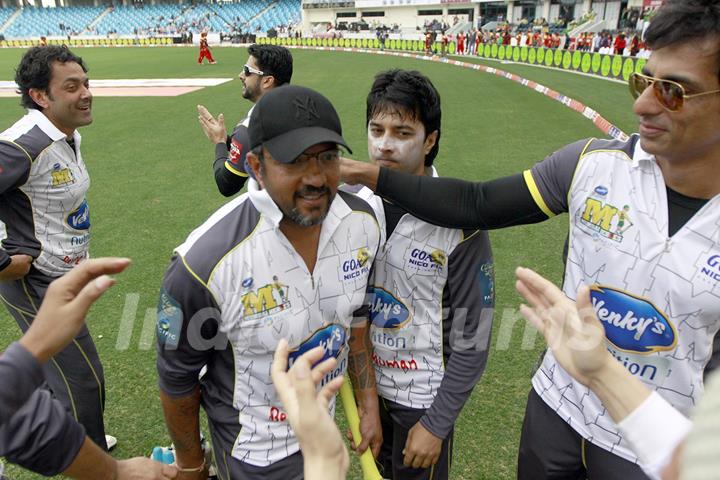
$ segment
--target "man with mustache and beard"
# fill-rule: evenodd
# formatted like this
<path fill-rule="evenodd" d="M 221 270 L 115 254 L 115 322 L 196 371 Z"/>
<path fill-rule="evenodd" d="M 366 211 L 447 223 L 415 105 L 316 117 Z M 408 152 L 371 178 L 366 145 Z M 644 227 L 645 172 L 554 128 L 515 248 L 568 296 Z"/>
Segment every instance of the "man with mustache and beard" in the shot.
<path fill-rule="evenodd" d="M 347 147 L 337 113 L 326 97 L 308 88 L 288 85 L 265 94 L 253 110 L 249 126 L 250 151 L 246 157 L 258 184 L 251 182 L 247 193 L 224 205 L 177 248 L 163 283 L 158 310 L 158 368 L 162 402 L 178 465 L 188 479 L 207 479 L 207 468 L 201 447 L 198 416 L 201 403 L 208 416 L 218 477 L 257 480 L 287 480 L 303 478 L 303 459 L 270 376 L 272 357 L 280 340 L 286 338 L 290 346 L 290 362 L 314 346 L 323 346 L 326 358 L 337 358 L 337 366 L 321 382 L 325 383 L 347 371 L 353 383 L 361 417 L 362 451 L 369 447 L 377 454 L 382 440 L 377 393 L 370 357 L 365 292 L 381 237 L 377 219 L 368 203 L 351 194 L 339 191 L 339 146 Z M 208 371 L 197 378 L 205 365 Z"/>
<path fill-rule="evenodd" d="M 245 161 L 248 150 L 248 135 L 247 130 L 254 105 L 248 112 L 245 118 L 237 124 L 231 136 L 227 136 L 222 112 L 216 119 L 203 105 L 198 105 L 198 119 L 205 134 L 215 146 L 215 160 L 213 165 L 216 183 L 221 194 L 228 197 L 237 193 L 243 188 L 249 173 Z M 243 85 L 242 96 L 254 104 L 266 93 L 275 88 L 290 83 L 293 71 L 293 59 L 289 50 L 283 46 L 253 44 L 248 49 L 248 60 L 238 76 Z"/>
<path fill-rule="evenodd" d="M 32 47 L 24 55 L 16 71 L 15 79 L 21 94 L 21 103 L 27 110 L 27 114 L 0 135 L 0 221 L 6 224 L 7 234 L 0 250 L 0 294 L 10 313 L 24 333 L 32 323 L 50 282 L 66 273 L 89 256 L 90 226 L 89 208 L 85 197 L 90 181 L 80 150 L 81 137 L 76 128 L 92 123 L 92 99 L 85 63 L 65 46 Z M 54 395 L 85 428 L 89 437 L 104 450 L 115 445 L 116 439 L 106 436 L 103 421 L 105 390 L 103 369 L 89 330 L 84 326 L 73 342 L 43 367 L 49 386 Z"/>

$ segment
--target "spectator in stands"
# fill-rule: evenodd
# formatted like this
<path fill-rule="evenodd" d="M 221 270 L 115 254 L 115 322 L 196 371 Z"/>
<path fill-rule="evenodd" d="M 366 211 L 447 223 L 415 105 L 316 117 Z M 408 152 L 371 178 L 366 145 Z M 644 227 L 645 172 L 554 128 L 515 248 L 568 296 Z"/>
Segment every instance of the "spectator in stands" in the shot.
<path fill-rule="evenodd" d="M 466 50 L 466 54 L 469 55 L 473 55 L 475 54 L 476 42 L 476 38 L 475 31 L 471 28 L 466 37 L 466 45 L 467 43 Z"/>
<path fill-rule="evenodd" d="M 623 53 L 626 47 L 627 43 L 625 36 L 625 33 L 621 33 L 616 36 L 613 46 L 614 48 L 614 54 L 619 55 L 623 55 Z"/>
<path fill-rule="evenodd" d="M 637 34 L 634 34 L 631 40 L 630 45 L 630 56 L 636 56 L 639 52 L 640 48 L 639 47 L 640 42 Z"/>

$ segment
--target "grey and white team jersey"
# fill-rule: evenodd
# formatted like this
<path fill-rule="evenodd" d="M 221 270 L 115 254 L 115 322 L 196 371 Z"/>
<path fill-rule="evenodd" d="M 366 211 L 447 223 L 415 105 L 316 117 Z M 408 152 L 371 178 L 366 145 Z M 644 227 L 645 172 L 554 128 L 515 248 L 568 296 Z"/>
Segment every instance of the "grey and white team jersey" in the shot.
<path fill-rule="evenodd" d="M 30 109 L 26 115 L 0 135 L 0 219 L 7 230 L 0 252 L 0 266 L 4 266 L 9 260 L 9 255 L 26 254 L 35 258 L 33 265 L 44 274 L 55 277 L 62 275 L 88 256 L 88 246 L 90 238 L 90 220 L 88 204 L 85 197 L 90 181 L 80 151 L 81 136 L 76 130 L 73 134 L 73 142 L 67 142 L 65 134 L 56 128 L 40 111 Z"/>
<path fill-rule="evenodd" d="M 591 302 L 605 329 L 608 351 L 632 373 L 676 408 L 687 415 L 696 404 L 703 389 L 703 370 L 711 355 L 713 337 L 720 326 L 720 196 L 715 196 L 671 237 L 668 232 L 668 200 L 663 176 L 655 157 L 643 151 L 636 135 L 627 142 L 591 140 L 573 144 L 557 152 L 535 166 L 525 178 L 540 205 L 552 213 L 568 212 L 570 216 L 569 248 L 564 281 L 564 292 L 572 299 L 582 284 L 591 285 Z M 578 432 L 589 441 L 629 460 L 636 461 L 636 457 L 595 395 L 567 374 L 548 351 L 533 380 L 533 387 L 549 405 Z"/>
<path fill-rule="evenodd" d="M 494 282 L 492 256 L 487 233 L 479 230 L 467 231 L 437 227 L 405 213 L 393 228 L 387 229 L 388 216 L 382 199 L 366 187 L 357 193 L 372 206 L 379 220 L 383 234 L 383 244 L 374 265 L 369 289 L 370 297 L 371 337 L 378 392 L 382 397 L 410 408 L 419 409 L 432 408 L 425 427 L 442 438 L 451 429 L 462 406 L 482 374 L 486 361 L 494 307 Z"/>
<path fill-rule="evenodd" d="M 344 373 L 347 367 L 349 329 L 355 312 L 364 306 L 367 283 L 380 241 L 380 230 L 372 209 L 362 199 L 344 192 L 338 192 L 322 225 L 315 268 L 310 273 L 304 261 L 279 229 L 283 215 L 266 191 L 251 187 L 249 191 L 218 210 L 177 249 L 164 281 L 158 311 L 158 368 L 161 388 L 171 396 L 185 396 L 197 387 L 199 371 L 207 364 L 207 371 L 201 381 L 202 401 L 216 438 L 222 438 L 222 445 L 214 445 L 215 450 L 252 465 L 263 467 L 288 457 L 300 449 L 288 423 L 270 377 L 271 360 L 280 338 L 288 339 L 291 349 L 290 362 L 305 351 L 319 345 L 324 346 L 326 357 L 335 356 L 339 365 L 324 381 Z"/>

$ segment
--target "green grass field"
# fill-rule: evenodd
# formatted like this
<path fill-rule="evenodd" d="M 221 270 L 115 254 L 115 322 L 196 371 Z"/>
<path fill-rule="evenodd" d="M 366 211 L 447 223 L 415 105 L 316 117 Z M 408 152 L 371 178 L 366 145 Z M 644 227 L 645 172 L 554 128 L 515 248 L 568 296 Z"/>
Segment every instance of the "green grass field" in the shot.
<path fill-rule="evenodd" d="M 108 432 L 118 437 L 120 444 L 113 454 L 119 458 L 148 454 L 154 445 L 169 443 L 160 408 L 155 370 L 154 311 L 162 276 L 172 251 L 198 225 L 227 200 L 216 190 L 212 173 L 213 148 L 197 125 L 196 104 L 205 104 L 212 113 L 224 112 L 227 126 L 242 118 L 251 105 L 240 96 L 239 80 L 174 98 L 94 98 L 94 123 L 82 129 L 84 158 L 93 180 L 89 195 L 93 225 L 92 256 L 130 256 L 135 264 L 119 278 L 119 282 L 92 310 L 88 321 L 105 367 L 107 386 L 106 424 Z M 365 97 L 375 72 L 394 67 L 419 70 L 431 78 L 442 95 L 443 108 L 442 136 L 436 165 L 441 175 L 480 181 L 519 172 L 561 146 L 581 138 L 602 135 L 589 120 L 539 93 L 500 77 L 444 64 L 388 56 L 293 50 L 295 73 L 292 81 L 321 91 L 334 103 L 343 122 L 345 134 L 358 159 L 366 158 Z M 538 225 L 491 232 L 496 265 L 497 304 L 494 333 L 488 368 L 461 415 L 456 428 L 452 479 L 514 479 L 516 455 L 525 403 L 534 367 L 544 346 L 539 338 L 522 348 L 525 324 L 515 312 L 520 300 L 514 290 L 514 268 L 520 264 L 536 269 L 559 283 L 562 271 L 562 248 L 568 220 L 563 216 Z M 243 48 L 215 48 L 218 65 L 195 65 L 196 50 L 184 48 L 77 49 L 88 65 L 91 79 L 138 78 L 235 77 L 248 55 Z M 486 63 L 539 82 L 588 105 L 628 133 L 635 129 L 631 98 L 623 85 L 558 71 L 490 62 Z M 23 114 L 17 98 L 0 98 L 0 129 L 4 130 Z M 0 80 L 12 80 L 22 50 L 0 49 Z M 3 308 L 0 314 L 0 350 L 19 337 L 19 329 Z M 122 318 L 134 321 L 128 348 L 120 348 L 128 333 L 119 337 Z M 14 479 L 40 478 L 11 467 L 7 473 Z M 355 460 L 349 478 L 361 478 Z"/>

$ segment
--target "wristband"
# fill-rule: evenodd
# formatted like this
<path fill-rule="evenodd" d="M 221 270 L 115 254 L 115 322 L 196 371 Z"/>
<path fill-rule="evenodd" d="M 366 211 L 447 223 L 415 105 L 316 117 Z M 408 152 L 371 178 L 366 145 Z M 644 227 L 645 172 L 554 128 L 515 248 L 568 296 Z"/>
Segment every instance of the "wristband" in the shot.
<path fill-rule="evenodd" d="M 199 473 L 204 471 L 206 467 L 206 464 L 204 460 L 201 465 L 197 467 L 191 468 L 183 468 L 179 467 L 176 463 L 177 468 L 180 473 Z"/>

